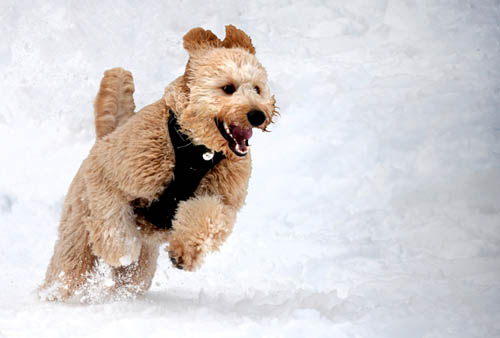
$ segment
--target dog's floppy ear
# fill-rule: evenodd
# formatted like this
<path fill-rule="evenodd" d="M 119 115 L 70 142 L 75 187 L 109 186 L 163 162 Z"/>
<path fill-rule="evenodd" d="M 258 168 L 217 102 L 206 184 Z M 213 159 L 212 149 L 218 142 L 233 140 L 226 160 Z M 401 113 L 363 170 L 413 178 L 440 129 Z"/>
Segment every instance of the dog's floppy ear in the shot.
<path fill-rule="evenodd" d="M 223 47 L 230 48 L 239 47 L 244 49 L 250 53 L 255 54 L 256 52 L 250 37 L 246 33 L 232 25 L 228 25 L 224 28 L 226 28 L 226 36 L 222 43 Z"/>
<path fill-rule="evenodd" d="M 213 48 L 222 47 L 222 42 L 214 33 L 209 30 L 205 30 L 199 27 L 190 30 L 183 38 L 183 44 L 185 49 L 191 54 L 195 52 L 200 50 Z"/>

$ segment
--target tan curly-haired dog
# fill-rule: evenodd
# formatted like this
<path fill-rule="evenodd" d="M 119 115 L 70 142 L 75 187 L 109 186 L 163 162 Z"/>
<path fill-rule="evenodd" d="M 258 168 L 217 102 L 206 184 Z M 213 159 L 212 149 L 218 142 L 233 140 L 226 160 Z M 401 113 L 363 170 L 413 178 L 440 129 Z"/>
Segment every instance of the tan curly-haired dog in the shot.
<path fill-rule="evenodd" d="M 58 238 L 42 290 L 45 298 L 65 300 L 84 288 L 89 278 L 101 262 L 107 263 L 113 271 L 113 287 L 130 286 L 139 293 L 149 289 L 155 271 L 160 244 L 167 242 L 171 260 L 179 269 L 194 270 L 200 266 L 206 253 L 218 249 L 231 232 L 238 212 L 245 200 L 251 165 L 248 143 L 254 127 L 265 130 L 276 114 L 275 101 L 268 88 L 266 71 L 257 60 L 251 40 L 244 32 L 230 25 L 226 27 L 226 37 L 222 42 L 211 31 L 198 28 L 193 29 L 184 36 L 184 47 L 190 53 L 185 73 L 167 87 L 162 98 L 134 114 L 135 105 L 133 98 L 134 86 L 131 73 L 118 67 L 105 72 L 95 104 L 96 142 L 81 166 L 69 189 L 64 205 Z"/>

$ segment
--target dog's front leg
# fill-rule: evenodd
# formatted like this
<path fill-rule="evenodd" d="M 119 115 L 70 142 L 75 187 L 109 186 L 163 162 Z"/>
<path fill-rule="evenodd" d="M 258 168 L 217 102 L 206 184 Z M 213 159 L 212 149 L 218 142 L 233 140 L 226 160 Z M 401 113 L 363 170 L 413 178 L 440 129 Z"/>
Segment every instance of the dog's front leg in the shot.
<path fill-rule="evenodd" d="M 173 221 L 173 231 L 170 238 L 170 244 L 168 248 L 170 257 L 176 267 L 190 271 L 197 269 L 202 263 L 206 253 L 212 251 L 217 250 L 227 237 L 232 231 L 236 213 L 231 207 L 224 204 L 219 196 L 207 195 L 201 195 L 180 203 Z"/>
<path fill-rule="evenodd" d="M 89 200 L 89 205 L 91 214 L 86 225 L 89 236 L 89 243 L 93 254 L 101 258 L 107 263 L 114 267 L 128 265 L 138 260 L 141 249 L 141 243 L 138 231 L 136 228 L 134 215 L 131 207 L 127 201 L 119 198 L 119 194 L 108 191 L 110 187 L 102 186 L 97 186 L 88 182 Z"/>

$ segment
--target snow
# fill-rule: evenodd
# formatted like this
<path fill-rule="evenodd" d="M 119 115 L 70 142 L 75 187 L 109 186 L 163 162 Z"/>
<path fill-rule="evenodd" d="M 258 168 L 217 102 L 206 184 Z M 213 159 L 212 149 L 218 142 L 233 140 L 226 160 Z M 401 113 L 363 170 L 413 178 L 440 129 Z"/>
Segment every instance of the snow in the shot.
<path fill-rule="evenodd" d="M 121 265 L 128 265 L 132 263 L 132 259 L 130 255 L 126 255 L 121 257 L 120 258 L 119 260 Z"/>
<path fill-rule="evenodd" d="M 500 7 L 498 0 L 433 1 L 429 0 L 277 1 L 186 2 L 180 1 L 61 1 L 28 3 L 5 0 L 0 3 L 0 101 L 0 265 L 0 337 L 388 337 L 499 337 L 500 333 Z M 219 252 L 209 255 L 200 271 L 192 273 L 173 268 L 166 253 L 162 253 L 152 289 L 144 296 L 107 299 L 96 290 L 86 298 L 90 304 L 41 302 L 36 296 L 56 239 L 59 216 L 68 186 L 94 140 L 92 104 L 103 70 L 121 65 L 134 73 L 138 108 L 159 98 L 167 84 L 183 72 L 187 57 L 180 40 L 191 27 L 202 26 L 223 37 L 224 25 L 233 23 L 251 35 L 282 114 L 270 133 L 255 133 L 252 142 L 253 171 L 247 201 L 233 233 Z M 103 273 L 104 287 L 110 279 Z"/>

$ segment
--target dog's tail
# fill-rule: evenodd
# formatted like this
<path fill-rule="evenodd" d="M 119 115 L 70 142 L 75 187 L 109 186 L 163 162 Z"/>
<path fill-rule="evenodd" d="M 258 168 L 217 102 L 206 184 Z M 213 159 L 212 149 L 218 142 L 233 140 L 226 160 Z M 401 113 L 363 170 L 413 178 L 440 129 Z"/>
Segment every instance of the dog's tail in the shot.
<path fill-rule="evenodd" d="M 121 68 L 114 68 L 104 72 L 104 76 L 101 81 L 100 88 L 94 103 L 94 108 L 96 136 L 99 139 L 110 133 L 129 119 L 133 114 L 135 109 L 135 105 L 133 95 L 135 89 L 132 74 L 128 71 Z"/>

